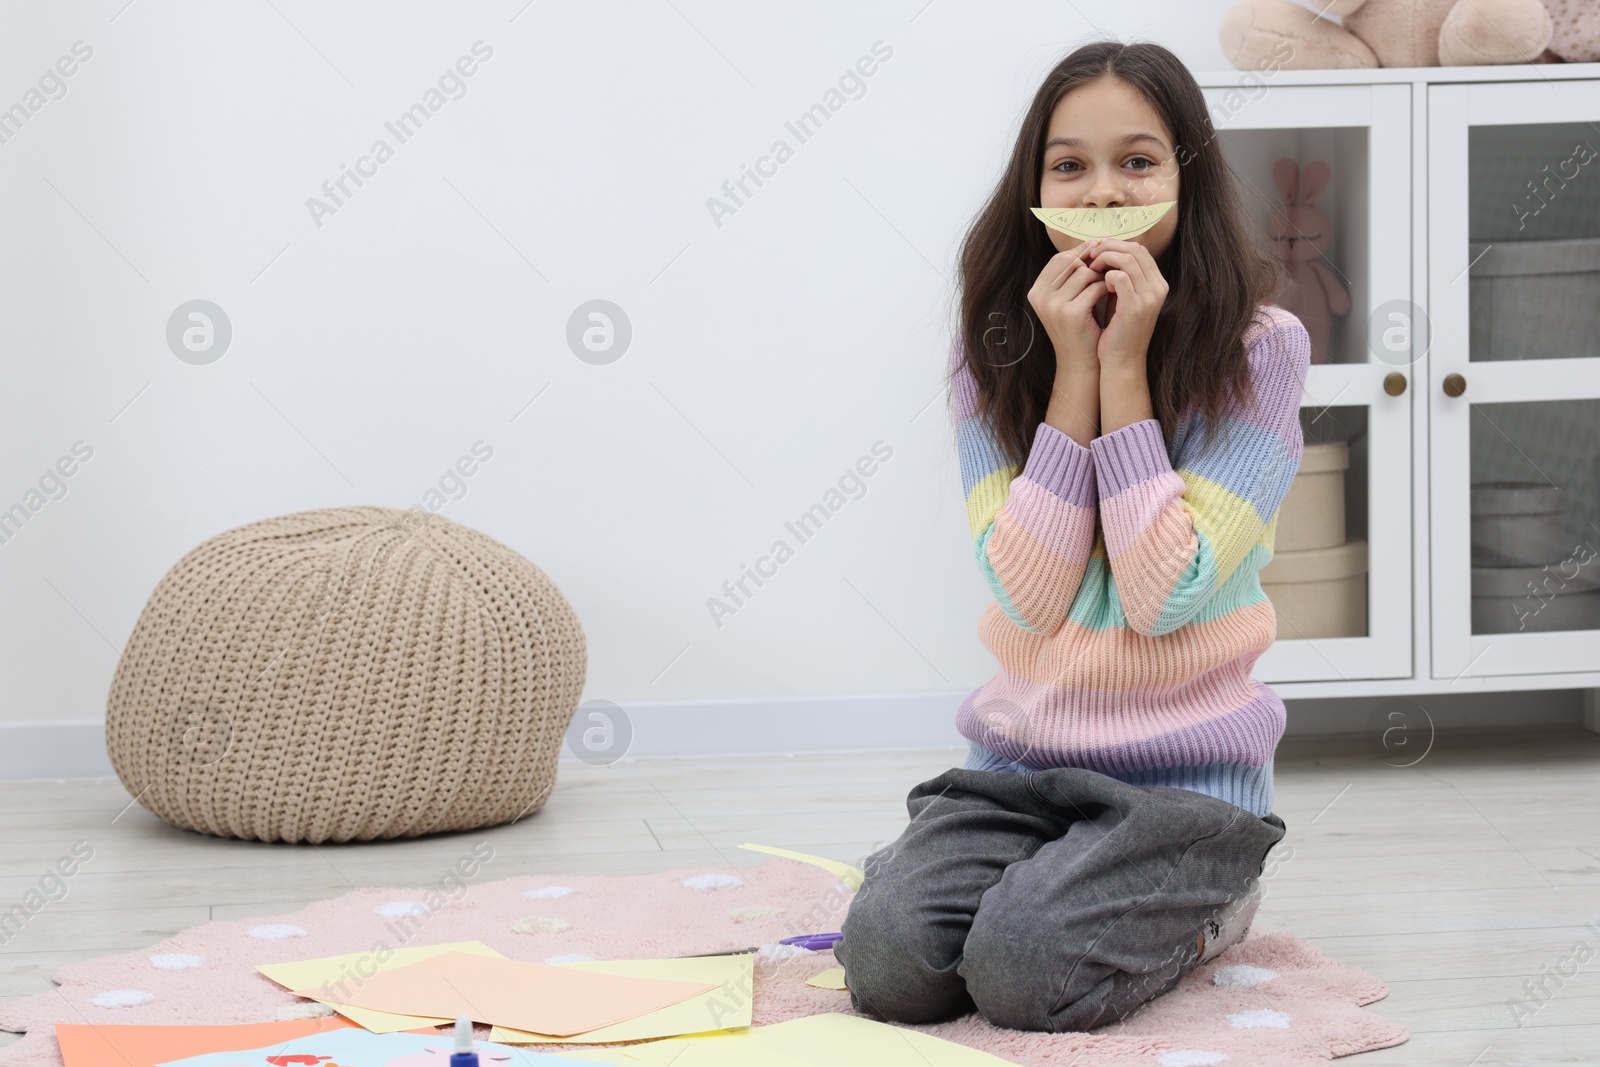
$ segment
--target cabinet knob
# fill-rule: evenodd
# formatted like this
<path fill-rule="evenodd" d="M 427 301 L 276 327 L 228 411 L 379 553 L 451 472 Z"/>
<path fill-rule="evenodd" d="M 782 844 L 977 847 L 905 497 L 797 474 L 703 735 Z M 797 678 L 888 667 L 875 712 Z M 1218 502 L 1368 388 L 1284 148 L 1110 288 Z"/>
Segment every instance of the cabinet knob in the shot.
<path fill-rule="evenodd" d="M 1463 394 L 1466 388 L 1466 382 L 1463 376 L 1455 372 L 1444 377 L 1442 385 L 1445 395 L 1452 397 L 1457 397 Z"/>
<path fill-rule="evenodd" d="M 1384 391 L 1391 396 L 1398 396 L 1404 393 L 1407 386 L 1407 379 L 1401 372 L 1389 372 L 1383 382 Z"/>

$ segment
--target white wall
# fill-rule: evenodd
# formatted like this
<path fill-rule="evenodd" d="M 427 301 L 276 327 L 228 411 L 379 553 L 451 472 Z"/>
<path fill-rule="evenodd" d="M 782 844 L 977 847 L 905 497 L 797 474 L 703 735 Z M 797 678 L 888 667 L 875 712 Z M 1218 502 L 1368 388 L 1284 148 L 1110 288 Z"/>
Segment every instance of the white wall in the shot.
<path fill-rule="evenodd" d="M 93 454 L 0 550 L 0 723 L 74 723 L 99 719 L 117 656 L 155 582 L 187 548 L 229 527 L 288 511 L 355 503 L 412 505 L 477 441 L 494 453 L 442 512 L 518 549 L 553 576 L 583 619 L 591 654 L 586 696 L 629 705 L 897 693 L 926 695 L 905 721 L 926 725 L 918 740 L 953 738 L 947 709 L 994 670 L 974 631 L 988 595 L 971 557 L 950 430 L 940 390 L 954 248 L 1002 164 L 1021 111 L 1047 67 L 1095 30 L 1165 42 L 1199 70 L 1224 68 L 1215 34 L 1225 3 L 983 4 L 954 0 L 774 5 L 655 0 L 619 4 L 225 2 L 8 3 L 0 20 L 0 108 L 16 103 L 79 41 L 93 53 L 0 149 L 4 377 L 0 400 L 0 509 L 19 501 L 80 440 Z M 879 440 L 893 457 L 737 614 L 714 626 L 706 601 L 777 538 Z M 609 366 L 581 362 L 564 340 L 573 309 L 596 297 L 620 304 L 633 324 L 631 347 Z M 232 323 L 231 347 L 207 366 L 179 361 L 164 337 L 170 315 L 194 298 L 216 302 Z M 481 40 L 493 53 L 405 144 L 384 128 Z M 807 144 L 785 129 L 878 42 L 893 53 Z M 783 138 L 795 153 L 737 212 L 715 223 L 706 201 Z M 318 226 L 306 202 L 382 137 L 395 155 Z"/>

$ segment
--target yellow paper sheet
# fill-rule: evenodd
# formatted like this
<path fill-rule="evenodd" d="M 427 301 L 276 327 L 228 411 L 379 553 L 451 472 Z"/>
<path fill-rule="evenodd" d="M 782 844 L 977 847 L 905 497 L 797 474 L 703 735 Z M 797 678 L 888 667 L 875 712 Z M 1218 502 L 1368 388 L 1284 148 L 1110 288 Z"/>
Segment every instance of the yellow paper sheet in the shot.
<path fill-rule="evenodd" d="M 315 959 L 257 966 L 257 970 L 273 981 L 291 990 L 304 989 L 347 981 L 352 988 L 359 984 L 362 977 L 403 966 L 447 952 L 464 952 L 496 958 L 504 958 L 501 953 L 477 940 L 454 943 L 394 949 L 382 962 L 378 962 L 378 953 L 368 951 Z M 398 1032 L 430 1025 L 453 1024 L 454 1018 L 411 1016 L 377 1011 L 328 1000 L 320 1000 L 343 1016 L 375 1033 Z"/>
<path fill-rule="evenodd" d="M 839 861 L 770 846 L 746 843 L 737 847 L 749 850 L 761 852 L 806 863 L 823 869 L 832 873 L 842 881 L 853 891 L 859 890 L 865 879 L 865 873 L 860 869 Z"/>
<path fill-rule="evenodd" d="M 689 958 L 569 962 L 557 966 L 634 977 L 716 984 L 715 988 L 683 1002 L 610 1026 L 567 1037 L 554 1037 L 498 1026 L 492 1029 L 489 1040 L 509 1044 L 575 1043 L 599 1043 L 645 1040 L 731 1030 L 750 1026 L 753 983 L 753 954 Z"/>
<path fill-rule="evenodd" d="M 843 967 L 834 967 L 825 970 L 807 979 L 805 984 L 816 987 L 837 990 L 845 990 L 847 987 L 845 983 L 845 972 Z"/>
<path fill-rule="evenodd" d="M 627 1047 L 628 1054 L 642 1061 L 641 1067 L 892 1067 L 1017 1067 L 1013 1062 L 911 1029 L 837 1013 L 827 1013 L 715 1036 L 672 1039 Z"/>
<path fill-rule="evenodd" d="M 447 1017 L 467 1016 L 477 1021 L 565 1037 L 615 1025 L 701 995 L 717 987 L 709 983 L 640 978 L 457 952 L 441 954 L 380 973 L 344 992 L 333 988 L 294 990 L 300 995 L 321 999 L 337 996 L 355 1005 L 393 1013 L 414 1015 L 431 1011 Z"/>
<path fill-rule="evenodd" d="M 624 1049 L 594 1050 L 591 1055 L 627 1053 L 631 1060 L 618 1059 L 619 1067 L 812 1067 L 813 1062 L 771 1045 L 768 1041 L 756 1036 L 760 1030 L 771 1030 L 772 1026 L 753 1029 L 730 1031 L 704 1037 L 680 1038 L 628 1046 Z M 564 1050 L 557 1054 L 564 1056 L 572 1054 Z"/>

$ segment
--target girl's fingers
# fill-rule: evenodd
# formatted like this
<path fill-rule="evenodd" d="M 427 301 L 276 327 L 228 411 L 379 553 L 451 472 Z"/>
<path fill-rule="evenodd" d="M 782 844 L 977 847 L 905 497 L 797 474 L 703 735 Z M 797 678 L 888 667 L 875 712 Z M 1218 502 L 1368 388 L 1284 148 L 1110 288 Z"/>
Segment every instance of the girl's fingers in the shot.
<path fill-rule="evenodd" d="M 1051 288 L 1060 288 L 1068 278 L 1074 274 L 1077 268 L 1085 262 L 1084 257 L 1090 246 L 1090 242 L 1083 242 L 1077 248 L 1058 253 L 1052 259 L 1052 263 L 1059 267 L 1059 272 L 1054 275 L 1050 282 Z"/>
<path fill-rule="evenodd" d="M 1069 306 L 1079 310 L 1091 309 L 1100 298 L 1106 295 L 1109 290 L 1106 281 L 1102 279 L 1097 279 L 1088 285 L 1069 302 Z"/>
<path fill-rule="evenodd" d="M 1129 253 L 1115 250 L 1110 250 L 1099 253 L 1090 264 L 1091 268 L 1103 270 L 1108 266 L 1119 268 L 1131 278 L 1137 288 L 1147 288 L 1147 278 L 1137 257 Z"/>
<path fill-rule="evenodd" d="M 1080 260 L 1078 268 L 1071 272 L 1060 288 L 1060 292 L 1070 300 L 1075 298 L 1087 287 L 1101 279 L 1102 273 L 1089 267 Z"/>

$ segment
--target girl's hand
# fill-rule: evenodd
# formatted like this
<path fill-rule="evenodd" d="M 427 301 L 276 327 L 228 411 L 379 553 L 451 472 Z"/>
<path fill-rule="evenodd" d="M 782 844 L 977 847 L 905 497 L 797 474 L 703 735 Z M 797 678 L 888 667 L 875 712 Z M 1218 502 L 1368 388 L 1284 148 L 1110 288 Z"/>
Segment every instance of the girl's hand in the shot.
<path fill-rule="evenodd" d="M 1157 319 L 1168 292 L 1168 285 L 1148 250 L 1140 243 L 1106 238 L 1087 243 L 1095 246 L 1089 253 L 1088 268 L 1103 274 L 1105 287 L 1111 294 L 1110 318 L 1097 340 L 1097 356 L 1102 369 L 1142 368 Z"/>
<path fill-rule="evenodd" d="M 1094 318 L 1094 306 L 1109 291 L 1101 272 L 1086 266 L 1084 259 L 1090 248 L 1090 242 L 1086 242 L 1073 249 L 1057 253 L 1046 263 L 1027 295 L 1030 304 L 1044 327 L 1054 346 L 1058 370 L 1090 368 L 1098 369 L 1097 347 L 1101 337 L 1101 330 Z"/>

